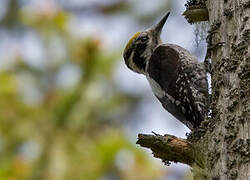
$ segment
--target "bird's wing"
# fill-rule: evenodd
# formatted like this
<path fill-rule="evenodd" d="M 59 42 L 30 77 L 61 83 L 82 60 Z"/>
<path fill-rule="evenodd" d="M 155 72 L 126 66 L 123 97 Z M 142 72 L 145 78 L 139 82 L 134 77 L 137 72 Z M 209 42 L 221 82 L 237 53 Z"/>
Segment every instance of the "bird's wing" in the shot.
<path fill-rule="evenodd" d="M 183 48 L 176 45 L 170 44 L 162 44 L 155 49 L 154 52 L 149 61 L 148 68 L 147 66 L 148 79 L 154 80 L 160 87 L 164 94 L 156 97 L 161 101 L 164 108 L 186 125 L 191 129 L 197 127 L 204 118 L 208 90 L 205 70 L 202 64 L 198 62 L 196 58 Z M 152 83 L 150 83 L 152 88 Z"/>

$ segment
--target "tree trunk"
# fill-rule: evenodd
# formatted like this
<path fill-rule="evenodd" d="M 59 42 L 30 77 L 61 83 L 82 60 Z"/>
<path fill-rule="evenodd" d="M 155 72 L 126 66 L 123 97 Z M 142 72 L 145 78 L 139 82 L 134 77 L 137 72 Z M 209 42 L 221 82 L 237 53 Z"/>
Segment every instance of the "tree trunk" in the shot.
<path fill-rule="evenodd" d="M 249 119 L 250 115 L 250 104 L 249 100 L 250 92 L 250 73 L 249 64 L 250 60 L 249 54 L 250 24 L 250 4 L 249 0 L 207 0 L 207 6 L 209 14 L 210 27 L 208 47 L 212 62 L 212 119 L 214 126 L 206 135 L 208 138 L 208 152 L 207 163 L 209 179 L 234 179 L 245 180 L 250 179 L 250 123 Z"/>
<path fill-rule="evenodd" d="M 192 18 L 198 15 L 204 14 L 201 19 L 204 20 L 208 14 L 210 27 L 207 38 L 208 44 L 208 50 L 207 55 L 211 60 L 212 64 L 211 78 L 212 76 L 212 104 L 211 102 L 212 117 L 199 128 L 196 132 L 192 132 L 191 139 L 186 141 L 169 135 L 162 136 L 155 134 L 155 136 L 144 135 L 140 135 L 137 143 L 145 147 L 151 148 L 155 157 L 161 158 L 165 162 L 176 160 L 181 162 L 184 160 L 178 156 L 185 156 L 191 159 L 184 159 L 187 164 L 192 166 L 195 180 L 250 180 L 250 83 L 250 58 L 249 54 L 250 48 L 250 0 L 202 0 L 198 1 L 189 1 L 188 5 L 196 8 L 188 8 L 184 14 L 189 22 L 196 22 L 198 18 Z M 183 149 L 187 152 L 180 152 L 179 149 Z M 183 148 L 178 147 L 183 144 Z M 175 143 L 179 141 L 183 143 Z M 177 151 L 173 153 L 169 151 Z"/>

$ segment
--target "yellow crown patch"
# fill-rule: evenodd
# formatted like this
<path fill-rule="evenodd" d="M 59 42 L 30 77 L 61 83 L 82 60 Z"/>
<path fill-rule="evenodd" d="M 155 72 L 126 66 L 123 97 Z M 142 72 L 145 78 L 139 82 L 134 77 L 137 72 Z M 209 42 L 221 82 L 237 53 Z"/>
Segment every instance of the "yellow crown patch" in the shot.
<path fill-rule="evenodd" d="M 137 34 L 136 32 L 128 42 L 125 48 L 126 49 L 128 49 L 131 45 L 134 39 L 138 37 L 141 33 L 142 32 L 137 32 Z"/>

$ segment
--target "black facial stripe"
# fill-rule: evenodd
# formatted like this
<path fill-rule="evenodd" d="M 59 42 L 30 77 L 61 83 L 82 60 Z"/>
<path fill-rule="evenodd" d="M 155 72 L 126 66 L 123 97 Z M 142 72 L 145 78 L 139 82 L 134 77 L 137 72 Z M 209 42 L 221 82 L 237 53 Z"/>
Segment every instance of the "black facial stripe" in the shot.
<path fill-rule="evenodd" d="M 126 63 L 127 63 L 128 60 L 132 53 L 132 49 L 134 48 L 129 48 L 126 52 L 123 57 Z"/>
<path fill-rule="evenodd" d="M 146 50 L 147 45 L 146 43 L 144 44 L 137 44 L 137 45 L 134 56 L 133 57 L 133 61 L 138 68 L 144 71 L 145 71 L 146 66 L 146 62 L 145 58 L 142 57 L 142 53 Z"/>

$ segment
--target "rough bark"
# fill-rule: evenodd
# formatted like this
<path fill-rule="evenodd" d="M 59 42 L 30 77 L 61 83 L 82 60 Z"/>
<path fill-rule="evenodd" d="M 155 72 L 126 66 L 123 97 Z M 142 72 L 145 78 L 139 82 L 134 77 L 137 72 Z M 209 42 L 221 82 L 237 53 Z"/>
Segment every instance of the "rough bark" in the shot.
<path fill-rule="evenodd" d="M 208 173 L 211 179 L 236 179 L 243 180 L 250 179 L 250 124 L 249 120 L 250 114 L 250 104 L 249 100 L 250 94 L 250 61 L 249 57 L 250 23 L 250 4 L 249 0 L 208 0 L 207 3 L 211 28 L 209 34 L 208 49 L 211 56 L 212 64 L 212 110 L 213 118 L 212 116 L 213 125 L 211 130 L 206 134 L 208 141 L 208 167 Z"/>
<path fill-rule="evenodd" d="M 171 148 L 171 154 L 169 151 L 170 141 L 165 141 L 163 136 L 159 137 L 151 135 L 145 146 L 145 135 L 140 135 L 138 141 L 140 145 L 151 148 L 155 156 L 160 158 L 164 161 L 172 161 L 172 155 L 182 156 L 183 157 L 187 156 L 188 152 L 193 152 L 198 156 L 188 156 L 192 160 L 184 163 L 192 166 L 195 180 L 246 180 L 250 179 L 250 58 L 249 54 L 250 48 L 250 0 L 204 0 L 208 11 L 210 28 L 207 39 L 208 43 L 208 50 L 207 54 L 212 63 L 212 102 L 211 107 L 213 116 L 203 123 L 200 128 L 193 132 L 187 141 L 182 139 L 176 141 L 182 141 L 188 144 L 187 152 L 178 153 L 178 148 Z M 181 162 L 182 157 L 174 157 Z M 193 157 L 202 157 L 197 160 Z M 159 142 L 159 139 L 163 140 L 165 142 Z"/>
<path fill-rule="evenodd" d="M 203 21 L 208 21 L 209 19 L 208 14 L 208 10 L 206 6 L 206 0 L 190 0 L 184 5 L 186 6 L 186 10 L 183 14 L 185 18 L 186 18 L 189 23 L 193 23 Z"/>

